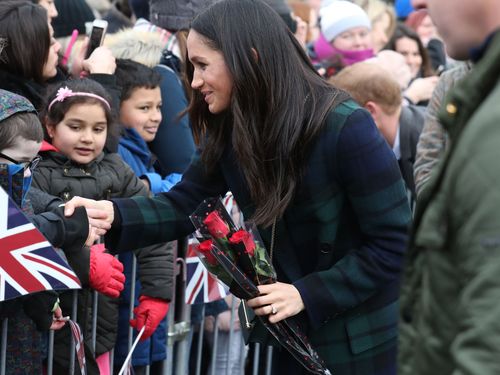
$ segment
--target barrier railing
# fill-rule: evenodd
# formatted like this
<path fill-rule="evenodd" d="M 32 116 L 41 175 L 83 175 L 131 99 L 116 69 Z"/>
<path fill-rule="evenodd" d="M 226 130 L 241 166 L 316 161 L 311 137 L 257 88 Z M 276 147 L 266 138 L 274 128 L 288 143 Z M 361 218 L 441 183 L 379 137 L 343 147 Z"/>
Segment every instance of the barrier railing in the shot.
<path fill-rule="evenodd" d="M 235 328 L 238 317 L 237 311 L 238 303 L 237 298 L 232 298 L 230 304 L 229 331 L 222 331 L 219 327 L 220 320 L 217 314 L 213 320 L 213 333 L 205 330 L 208 320 L 205 316 L 205 305 L 201 307 L 202 318 L 200 323 L 192 324 L 191 319 L 191 306 L 185 303 L 186 279 L 186 263 L 184 257 L 187 252 L 187 239 L 179 240 L 176 247 L 174 275 L 175 275 L 174 292 L 169 311 L 166 318 L 167 322 L 166 358 L 163 362 L 162 375 L 220 375 L 259 374 L 259 369 L 264 365 L 266 375 L 271 373 L 272 357 L 272 347 L 267 348 L 264 360 L 265 364 L 261 364 L 260 345 L 254 344 L 252 364 L 247 364 L 247 358 L 248 346 L 244 345 L 241 335 L 240 330 Z M 9 354 L 7 350 L 7 336 L 9 325 L 8 319 L 4 319 L 0 325 L 2 333 L 0 340 L 0 375 L 8 374 L 6 363 Z M 47 375 L 53 375 L 54 333 L 49 331 L 46 367 Z M 92 347 L 95 351 L 97 330 L 97 293 L 93 293 L 92 318 Z M 130 318 L 133 317 L 136 272 L 137 264 L 134 257 L 130 298 Z M 68 350 L 69 366 L 71 375 L 75 374 L 75 343 L 72 339 Z M 73 305 L 70 317 L 75 322 L 77 318 L 77 291 L 73 293 Z M 127 345 L 130 351 L 133 341 L 133 329 L 129 328 L 128 333 Z M 208 350 L 210 356 L 208 367 L 203 353 L 207 351 L 207 342 L 212 342 Z M 110 368 L 113 373 L 113 352 L 110 356 Z M 194 332 L 197 332 L 195 343 L 193 342 Z M 149 375 L 149 367 L 145 371 Z"/>

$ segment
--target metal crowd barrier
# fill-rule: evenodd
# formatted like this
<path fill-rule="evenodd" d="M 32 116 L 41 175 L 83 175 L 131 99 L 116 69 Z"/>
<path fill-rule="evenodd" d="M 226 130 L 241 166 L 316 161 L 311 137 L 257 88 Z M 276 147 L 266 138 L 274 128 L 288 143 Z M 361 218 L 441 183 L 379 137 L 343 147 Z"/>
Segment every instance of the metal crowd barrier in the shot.
<path fill-rule="evenodd" d="M 273 348 L 269 347 L 265 350 L 266 356 L 262 360 L 260 354 L 260 344 L 255 344 L 253 359 L 251 364 L 247 363 L 246 354 L 249 348 L 243 344 L 240 330 L 235 330 L 234 325 L 237 316 L 237 300 L 233 297 L 230 309 L 230 327 L 226 348 L 222 347 L 219 342 L 221 334 L 217 325 L 219 317 L 215 315 L 210 361 L 210 365 L 206 371 L 202 372 L 203 352 L 207 333 L 204 328 L 206 320 L 205 313 L 205 306 L 202 307 L 202 321 L 198 325 L 191 324 L 191 306 L 185 303 L 186 277 L 186 264 L 184 256 L 187 252 L 187 239 L 179 240 L 176 247 L 174 275 L 175 273 L 174 294 L 167 317 L 167 337 L 166 348 L 167 356 L 163 363 L 162 375 L 224 375 L 216 370 L 221 358 L 225 356 L 225 375 L 239 375 L 248 374 L 257 375 L 262 367 L 260 361 L 264 360 L 265 375 L 271 374 Z M 10 373 L 6 367 L 7 349 L 8 318 L 1 321 L 2 335 L 0 339 L 0 375 L 5 375 Z M 48 352 L 46 371 L 47 375 L 53 375 L 54 332 L 49 332 L 48 339 Z M 97 318 L 97 293 L 93 293 L 92 348 L 95 350 Z M 134 298 L 135 292 L 136 261 L 134 257 L 132 276 L 130 311 L 130 318 L 133 317 Z M 74 375 L 75 355 L 75 344 L 73 340 L 67 352 L 70 362 L 70 375 Z M 232 349 L 237 346 L 239 364 L 238 368 L 231 370 Z M 70 317 L 74 322 L 77 318 L 77 291 L 74 291 L 72 311 Z M 133 341 L 133 330 L 130 326 L 128 333 L 128 347 L 130 351 Z M 110 353 L 110 368 L 113 373 L 113 353 Z M 193 341 L 193 332 L 197 332 L 197 341 Z M 189 371 L 190 362 L 195 371 Z M 148 365 L 146 374 L 150 374 Z"/>

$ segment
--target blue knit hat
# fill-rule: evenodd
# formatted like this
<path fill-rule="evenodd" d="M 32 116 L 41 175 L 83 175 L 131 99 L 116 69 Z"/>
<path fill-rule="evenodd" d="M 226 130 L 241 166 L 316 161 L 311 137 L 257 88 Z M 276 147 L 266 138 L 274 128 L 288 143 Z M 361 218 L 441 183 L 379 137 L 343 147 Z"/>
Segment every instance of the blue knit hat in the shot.
<path fill-rule="evenodd" d="M 414 10 L 413 6 L 411 4 L 411 0 L 395 0 L 395 5 L 394 5 L 396 13 L 398 19 L 406 19 L 409 14 Z"/>
<path fill-rule="evenodd" d="M 24 97 L 2 89 L 0 89 L 0 122 L 8 118 L 17 113 L 30 112 L 37 113 L 34 107 L 29 100 Z"/>

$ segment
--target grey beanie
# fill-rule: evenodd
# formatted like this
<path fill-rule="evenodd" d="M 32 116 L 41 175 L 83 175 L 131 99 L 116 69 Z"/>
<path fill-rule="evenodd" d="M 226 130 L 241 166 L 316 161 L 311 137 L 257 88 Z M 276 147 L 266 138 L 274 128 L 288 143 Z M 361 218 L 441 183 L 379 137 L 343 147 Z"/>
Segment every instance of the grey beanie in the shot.
<path fill-rule="evenodd" d="M 171 31 L 175 31 L 190 28 L 190 24 L 195 16 L 206 9 L 219 0 L 150 0 L 150 21 L 155 25 Z"/>

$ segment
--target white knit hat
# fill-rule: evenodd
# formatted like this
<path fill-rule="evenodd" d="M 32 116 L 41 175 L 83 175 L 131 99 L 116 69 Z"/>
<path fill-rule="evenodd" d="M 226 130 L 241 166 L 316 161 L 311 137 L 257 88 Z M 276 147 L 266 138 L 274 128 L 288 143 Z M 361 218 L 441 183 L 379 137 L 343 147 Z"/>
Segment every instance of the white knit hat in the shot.
<path fill-rule="evenodd" d="M 369 18 L 365 11 L 359 6 L 351 2 L 343 0 L 335 0 L 326 4 L 329 4 L 321 8 L 320 13 L 320 25 L 321 31 L 324 36 L 329 42 L 343 32 L 351 28 L 358 27 L 366 27 L 371 30 L 371 23 Z"/>

